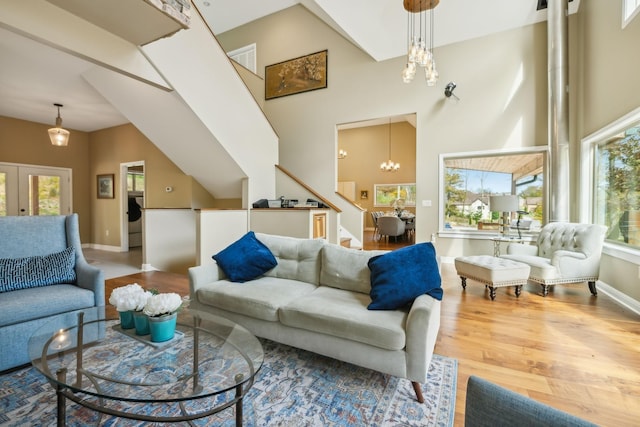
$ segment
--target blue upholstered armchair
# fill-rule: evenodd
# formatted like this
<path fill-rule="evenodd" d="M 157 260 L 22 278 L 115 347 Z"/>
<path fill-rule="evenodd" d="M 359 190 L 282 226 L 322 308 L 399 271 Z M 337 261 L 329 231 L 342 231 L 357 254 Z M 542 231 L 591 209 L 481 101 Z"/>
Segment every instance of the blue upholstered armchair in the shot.
<path fill-rule="evenodd" d="M 102 271 L 88 264 L 83 255 L 79 234 L 77 213 L 66 216 L 18 216 L 0 217 L 0 371 L 29 363 L 28 341 L 34 331 L 57 316 L 66 315 L 105 304 L 104 276 Z"/>
<path fill-rule="evenodd" d="M 596 425 L 567 413 L 541 403 L 475 376 L 471 376 L 468 381 L 467 388 L 465 410 L 465 427 L 510 427 L 514 426 L 559 427 L 595 427 Z"/>

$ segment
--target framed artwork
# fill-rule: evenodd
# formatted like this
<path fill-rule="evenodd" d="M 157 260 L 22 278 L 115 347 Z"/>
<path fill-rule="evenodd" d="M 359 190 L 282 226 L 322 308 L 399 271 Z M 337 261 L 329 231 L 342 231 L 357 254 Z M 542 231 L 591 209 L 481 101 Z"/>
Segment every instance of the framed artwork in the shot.
<path fill-rule="evenodd" d="M 112 199 L 115 197 L 114 192 L 114 174 L 105 174 L 101 175 L 97 175 L 97 198 L 102 199 Z"/>
<path fill-rule="evenodd" d="M 362 190 L 361 193 L 361 199 L 368 199 L 368 191 L 366 190 Z"/>
<path fill-rule="evenodd" d="M 265 67 L 265 99 L 267 100 L 289 95 L 325 88 L 327 87 L 327 59 L 328 51 L 324 50 Z"/>

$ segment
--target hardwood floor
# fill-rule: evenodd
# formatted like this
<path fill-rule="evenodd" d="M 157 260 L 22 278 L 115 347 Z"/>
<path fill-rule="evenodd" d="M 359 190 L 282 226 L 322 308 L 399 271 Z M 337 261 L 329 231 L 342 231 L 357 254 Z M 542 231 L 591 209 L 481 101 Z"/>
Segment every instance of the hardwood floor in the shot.
<path fill-rule="evenodd" d="M 526 285 L 517 299 L 512 288 L 499 288 L 494 302 L 483 285 L 470 279 L 464 292 L 452 264 L 442 264 L 444 297 L 442 304 L 441 326 L 435 350 L 439 354 L 458 359 L 458 382 L 457 386 L 455 426 L 463 426 L 467 379 L 471 375 L 476 375 L 547 404 L 603 426 L 640 426 L 640 316 L 616 304 L 603 293 L 593 298 L 585 285 L 577 287 L 556 286 L 547 297 L 540 296 L 540 286 Z M 128 276 L 107 280 L 107 298 L 114 287 L 136 282 L 145 287 L 155 287 L 162 291 L 173 291 L 185 296 L 188 292 L 188 280 L 186 276 L 160 272 L 143 272 Z"/>

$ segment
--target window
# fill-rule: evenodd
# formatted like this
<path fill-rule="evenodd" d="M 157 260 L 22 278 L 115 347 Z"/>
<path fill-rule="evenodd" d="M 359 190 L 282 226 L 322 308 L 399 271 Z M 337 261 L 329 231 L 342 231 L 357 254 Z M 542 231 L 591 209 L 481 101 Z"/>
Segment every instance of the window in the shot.
<path fill-rule="evenodd" d="M 545 199 L 546 149 L 536 149 L 527 151 L 506 153 L 466 153 L 441 155 L 441 229 L 463 231 L 488 230 L 499 231 L 501 212 L 491 212 L 490 196 L 503 195 L 517 195 L 520 214 L 513 212 L 511 220 L 523 219 L 526 230 L 531 230 L 542 224 L 545 216 Z"/>
<path fill-rule="evenodd" d="M 127 190 L 130 192 L 144 192 L 144 173 L 136 171 L 129 170 L 127 173 Z"/>
<path fill-rule="evenodd" d="M 594 144 L 593 156 L 594 160 L 593 203 L 593 222 L 608 226 L 607 238 L 608 241 L 640 247 L 640 122 L 628 127 L 621 132 L 598 143 Z"/>
<path fill-rule="evenodd" d="M 252 72 L 256 75 L 256 45 L 254 42 L 253 44 L 245 46 L 241 48 L 231 51 L 227 53 L 228 57 Z"/>
<path fill-rule="evenodd" d="M 416 206 L 416 183 L 409 183 L 407 184 L 374 184 L 374 206 L 379 207 L 401 207 Z"/>
<path fill-rule="evenodd" d="M 622 10 L 623 14 L 622 21 L 622 28 L 624 28 L 629 22 L 633 20 L 640 10 L 640 0 L 623 0 Z"/>

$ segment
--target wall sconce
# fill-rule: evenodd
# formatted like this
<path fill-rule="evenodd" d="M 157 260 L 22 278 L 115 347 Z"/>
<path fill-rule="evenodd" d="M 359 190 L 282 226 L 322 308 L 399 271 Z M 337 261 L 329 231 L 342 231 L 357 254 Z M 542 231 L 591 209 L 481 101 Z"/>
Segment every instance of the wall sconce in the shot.
<path fill-rule="evenodd" d="M 347 151 L 342 149 L 341 148 L 338 152 L 338 159 L 343 159 L 347 157 Z"/>

